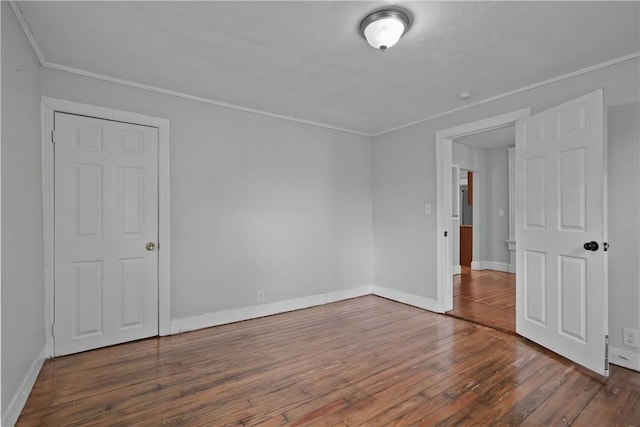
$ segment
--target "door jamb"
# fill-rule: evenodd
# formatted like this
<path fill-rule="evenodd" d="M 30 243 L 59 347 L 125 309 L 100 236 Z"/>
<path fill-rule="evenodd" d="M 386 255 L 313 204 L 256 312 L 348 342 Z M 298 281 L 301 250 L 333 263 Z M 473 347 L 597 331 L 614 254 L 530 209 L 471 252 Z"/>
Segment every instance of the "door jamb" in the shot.
<path fill-rule="evenodd" d="M 48 97 L 42 95 L 41 102 L 42 182 L 43 186 L 44 230 L 44 312 L 46 353 L 47 357 L 53 357 L 54 343 L 53 331 L 54 317 L 54 154 L 52 140 L 52 134 L 54 127 L 54 112 L 61 112 L 154 127 L 158 128 L 158 232 L 158 332 L 161 337 L 170 334 L 170 123 L 168 119 Z"/>
<path fill-rule="evenodd" d="M 453 310 L 453 287 L 451 246 L 452 232 L 452 191 L 451 174 L 452 162 L 452 141 L 456 138 L 476 133 L 500 128 L 514 124 L 519 120 L 530 116 L 530 107 L 446 129 L 435 132 L 436 166 L 436 210 L 437 242 L 436 258 L 437 304 L 441 312 Z"/>

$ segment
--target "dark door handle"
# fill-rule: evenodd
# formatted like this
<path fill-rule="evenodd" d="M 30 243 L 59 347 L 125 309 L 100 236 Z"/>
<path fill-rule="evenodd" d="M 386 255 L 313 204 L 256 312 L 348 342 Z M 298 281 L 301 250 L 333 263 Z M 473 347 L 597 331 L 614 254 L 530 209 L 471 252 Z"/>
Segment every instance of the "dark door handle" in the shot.
<path fill-rule="evenodd" d="M 599 248 L 598 242 L 592 241 L 584 244 L 583 246 L 585 250 L 593 251 L 597 251 Z"/>

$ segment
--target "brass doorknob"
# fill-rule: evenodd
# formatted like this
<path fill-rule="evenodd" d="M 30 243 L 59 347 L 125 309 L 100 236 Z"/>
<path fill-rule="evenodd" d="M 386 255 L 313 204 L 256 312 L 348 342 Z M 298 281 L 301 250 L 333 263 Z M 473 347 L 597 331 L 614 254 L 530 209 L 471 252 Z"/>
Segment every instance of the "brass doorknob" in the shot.
<path fill-rule="evenodd" d="M 155 248 L 155 243 L 151 242 L 148 242 L 146 245 L 146 249 L 149 251 L 153 251 Z"/>

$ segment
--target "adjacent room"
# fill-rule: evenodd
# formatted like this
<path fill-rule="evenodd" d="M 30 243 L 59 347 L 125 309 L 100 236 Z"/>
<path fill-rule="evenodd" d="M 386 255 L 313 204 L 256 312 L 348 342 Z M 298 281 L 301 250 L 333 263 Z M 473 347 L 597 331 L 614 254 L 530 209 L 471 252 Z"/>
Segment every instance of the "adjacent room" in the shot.
<path fill-rule="evenodd" d="M 1 13 L 1 425 L 307 425 L 311 426 L 400 425 L 640 425 L 640 1 L 536 2 L 184 1 L 180 2 L 2 1 Z"/>
<path fill-rule="evenodd" d="M 465 136 L 453 140 L 452 197 L 452 218 L 453 222 L 452 231 L 453 252 L 452 256 L 454 280 L 454 305 L 449 314 L 510 333 L 515 333 L 515 240 L 514 195 L 510 193 L 514 187 L 515 126 L 508 126 Z"/>

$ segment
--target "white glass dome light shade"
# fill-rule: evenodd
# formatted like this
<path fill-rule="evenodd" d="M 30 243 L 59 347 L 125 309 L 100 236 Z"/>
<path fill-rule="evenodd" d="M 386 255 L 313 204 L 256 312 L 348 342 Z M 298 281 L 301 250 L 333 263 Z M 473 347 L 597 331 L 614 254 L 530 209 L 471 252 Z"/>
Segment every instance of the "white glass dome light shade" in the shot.
<path fill-rule="evenodd" d="M 366 27 L 364 34 L 367 41 L 372 47 L 383 50 L 387 48 L 391 47 L 397 43 L 405 30 L 404 24 L 395 18 L 385 18 L 373 22 Z"/>
<path fill-rule="evenodd" d="M 363 36 L 372 47 L 383 51 L 397 43 L 404 33 L 408 30 L 409 24 L 409 19 L 404 13 L 393 10 L 382 10 L 371 14 L 363 19 L 360 26 L 360 30 Z"/>

